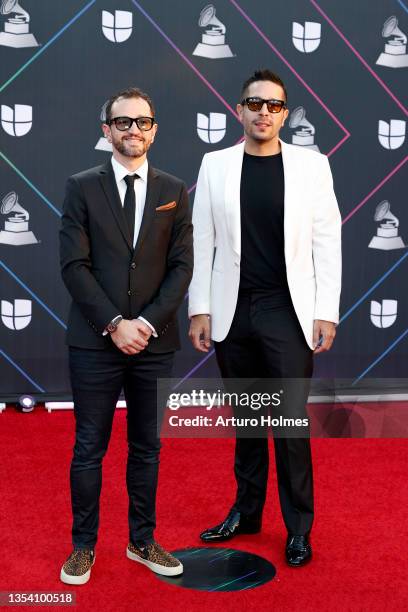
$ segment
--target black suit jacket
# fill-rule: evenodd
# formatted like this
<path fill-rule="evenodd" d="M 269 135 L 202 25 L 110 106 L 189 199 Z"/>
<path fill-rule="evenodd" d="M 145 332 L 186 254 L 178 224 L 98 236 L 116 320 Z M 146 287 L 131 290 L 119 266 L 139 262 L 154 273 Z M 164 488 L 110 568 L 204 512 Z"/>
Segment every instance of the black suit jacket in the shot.
<path fill-rule="evenodd" d="M 72 298 L 67 331 L 67 343 L 72 346 L 99 349 L 112 345 L 111 336 L 101 336 L 106 326 L 118 313 L 127 319 L 142 316 L 154 326 L 159 337 L 150 339 L 148 350 L 155 352 L 165 352 L 178 349 L 180 345 L 176 313 L 185 296 L 191 279 L 193 266 L 192 227 L 187 191 L 183 181 L 149 166 L 146 200 L 141 227 L 135 249 L 125 219 L 111 162 L 74 175 L 67 182 L 60 235 L 60 254 L 62 278 Z M 167 210 L 155 210 L 160 206 L 174 201 L 176 206 Z"/>

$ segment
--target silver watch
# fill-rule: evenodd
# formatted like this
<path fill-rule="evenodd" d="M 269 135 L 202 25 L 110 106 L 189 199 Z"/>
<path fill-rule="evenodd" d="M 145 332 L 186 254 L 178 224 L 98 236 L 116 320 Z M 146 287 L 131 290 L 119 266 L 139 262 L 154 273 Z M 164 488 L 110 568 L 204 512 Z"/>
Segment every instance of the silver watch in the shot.
<path fill-rule="evenodd" d="M 122 315 L 118 315 L 107 325 L 106 329 L 109 333 L 113 333 L 117 328 L 121 320 L 123 320 L 123 319 Z"/>

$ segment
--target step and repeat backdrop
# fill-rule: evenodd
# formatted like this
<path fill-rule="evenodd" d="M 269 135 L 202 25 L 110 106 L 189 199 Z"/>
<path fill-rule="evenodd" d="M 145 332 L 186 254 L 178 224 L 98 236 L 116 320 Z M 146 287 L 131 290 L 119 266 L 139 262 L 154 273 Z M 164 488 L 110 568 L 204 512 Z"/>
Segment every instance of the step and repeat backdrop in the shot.
<path fill-rule="evenodd" d="M 329 155 L 343 220 L 344 274 L 340 323 L 333 351 L 315 359 L 317 377 L 347 378 L 355 384 L 380 378 L 392 380 L 405 377 L 408 352 L 408 204 L 407 195 L 408 7 L 402 0 L 293 0 L 284 3 L 261 0 L 186 0 L 69 0 L 0 0 L 0 400 L 27 392 L 39 397 L 63 397 L 70 393 L 64 339 L 69 298 L 59 276 L 58 237 L 65 183 L 69 175 L 104 162 L 111 156 L 101 130 L 104 102 L 116 91 L 133 84 L 150 93 L 156 105 L 159 132 L 150 154 L 150 163 L 180 177 L 187 183 L 192 203 L 199 165 L 205 152 L 231 146 L 240 140 L 242 131 L 235 109 L 242 82 L 257 68 L 268 67 L 280 75 L 288 88 L 290 117 L 282 133 L 282 140 Z M 214 357 L 193 352 L 187 337 L 187 304 L 179 311 L 184 348 L 177 355 L 175 376 L 194 378 L 218 375 Z"/>

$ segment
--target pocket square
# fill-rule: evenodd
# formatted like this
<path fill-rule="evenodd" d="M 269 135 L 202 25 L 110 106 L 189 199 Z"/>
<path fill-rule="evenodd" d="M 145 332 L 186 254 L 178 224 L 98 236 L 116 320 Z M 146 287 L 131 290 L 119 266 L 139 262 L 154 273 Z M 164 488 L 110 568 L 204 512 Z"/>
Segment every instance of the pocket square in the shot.
<path fill-rule="evenodd" d="M 156 211 L 164 211 L 169 210 L 176 207 L 176 201 L 172 201 L 168 203 L 157 207 L 156 206 Z"/>

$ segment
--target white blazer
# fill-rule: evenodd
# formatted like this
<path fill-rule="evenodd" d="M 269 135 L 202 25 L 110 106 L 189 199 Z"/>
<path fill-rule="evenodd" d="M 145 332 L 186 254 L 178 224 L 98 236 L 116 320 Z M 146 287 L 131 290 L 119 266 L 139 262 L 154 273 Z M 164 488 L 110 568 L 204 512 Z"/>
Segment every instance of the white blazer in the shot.
<path fill-rule="evenodd" d="M 283 161 L 285 186 L 284 207 L 284 233 L 286 269 L 289 288 L 294 308 L 308 344 L 313 349 L 313 323 L 316 318 L 338 323 L 341 282 L 341 218 L 335 194 L 328 158 L 322 154 L 280 141 Z M 194 241 L 194 272 L 189 291 L 189 315 L 211 314 L 211 338 L 216 341 L 222 341 L 228 334 L 236 308 L 240 276 L 241 239 L 240 188 L 244 143 L 204 155 L 199 173 L 193 209 Z"/>

